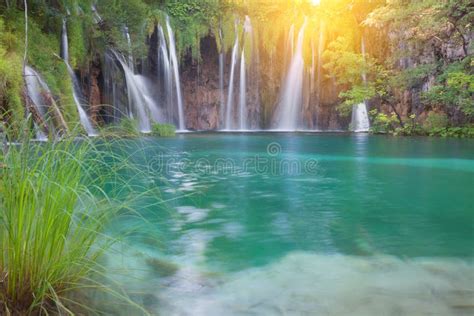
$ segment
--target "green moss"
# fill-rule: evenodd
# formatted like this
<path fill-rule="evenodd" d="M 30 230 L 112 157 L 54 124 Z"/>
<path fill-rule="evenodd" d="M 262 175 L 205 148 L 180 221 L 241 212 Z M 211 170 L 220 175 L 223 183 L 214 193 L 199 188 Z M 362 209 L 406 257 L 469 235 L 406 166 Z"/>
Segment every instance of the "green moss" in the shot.
<path fill-rule="evenodd" d="M 73 68 L 80 68 L 81 65 L 85 65 L 87 62 L 87 49 L 85 41 L 88 38 L 84 32 L 84 26 L 81 20 L 77 17 L 73 17 L 68 20 L 68 35 L 69 45 L 70 63 Z"/>
<path fill-rule="evenodd" d="M 154 123 L 152 126 L 152 133 L 157 136 L 164 137 L 171 137 L 176 135 L 176 128 L 174 125 L 170 124 L 164 124 Z"/>
<path fill-rule="evenodd" d="M 8 51 L 8 48 L 11 48 L 9 41 L 12 40 L 12 34 L 4 31 L 4 26 L 3 21 L 0 17 L 0 110 L 1 108 L 0 117 L 5 119 L 11 124 L 13 128 L 12 130 L 16 130 L 21 125 L 24 118 L 24 108 L 22 104 L 21 96 L 23 87 L 22 68 L 22 59 L 13 51 Z"/>

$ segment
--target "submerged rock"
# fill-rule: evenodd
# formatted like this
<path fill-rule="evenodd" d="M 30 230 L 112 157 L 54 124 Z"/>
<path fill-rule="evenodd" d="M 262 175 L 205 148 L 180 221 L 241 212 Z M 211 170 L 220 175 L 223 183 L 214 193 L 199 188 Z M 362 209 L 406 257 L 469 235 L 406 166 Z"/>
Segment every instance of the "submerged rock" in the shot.
<path fill-rule="evenodd" d="M 173 275 L 178 271 L 179 267 L 175 264 L 171 262 L 156 258 L 147 258 L 146 260 L 146 264 L 154 270 L 152 271 L 156 273 L 161 277 L 168 277 Z"/>

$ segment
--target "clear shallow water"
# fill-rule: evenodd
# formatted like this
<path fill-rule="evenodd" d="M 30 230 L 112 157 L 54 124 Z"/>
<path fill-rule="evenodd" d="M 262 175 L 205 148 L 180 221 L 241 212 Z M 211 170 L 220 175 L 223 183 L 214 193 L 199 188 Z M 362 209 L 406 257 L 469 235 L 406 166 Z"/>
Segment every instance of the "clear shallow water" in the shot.
<path fill-rule="evenodd" d="M 110 254 L 107 263 L 111 273 L 137 301 L 153 312 L 176 315 L 255 315 L 354 314 L 367 315 L 434 314 L 468 314 L 474 312 L 474 208 L 474 142 L 467 140 L 452 140 L 429 138 L 401 138 L 338 134 L 187 134 L 168 139 L 148 138 L 127 142 L 134 162 L 151 170 L 152 176 L 134 179 L 137 183 L 160 188 L 168 206 L 148 205 L 146 200 L 134 206 L 143 218 L 120 218 L 113 227 L 119 232 L 131 227 L 137 228 L 127 239 L 128 247 L 119 254 Z"/>

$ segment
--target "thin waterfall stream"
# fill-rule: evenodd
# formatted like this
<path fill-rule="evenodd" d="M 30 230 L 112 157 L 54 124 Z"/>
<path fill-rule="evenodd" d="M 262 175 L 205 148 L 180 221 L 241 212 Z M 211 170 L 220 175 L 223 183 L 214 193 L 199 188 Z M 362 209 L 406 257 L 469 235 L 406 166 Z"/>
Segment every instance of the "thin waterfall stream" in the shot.
<path fill-rule="evenodd" d="M 292 57 L 279 102 L 276 114 L 276 121 L 275 130 L 292 131 L 298 129 L 303 99 L 303 83 L 304 71 L 303 48 L 304 35 L 307 22 L 306 18 L 299 32 L 297 41 L 296 50 L 292 53 Z M 289 38 L 292 42 L 291 30 Z M 293 43 L 290 43 L 289 47 L 293 47 Z"/>
<path fill-rule="evenodd" d="M 63 19 L 62 33 L 61 40 L 61 56 L 65 63 L 73 85 L 73 96 L 79 115 L 80 121 L 86 132 L 89 136 L 97 136 L 98 134 L 88 116 L 82 105 L 84 101 L 84 97 L 83 97 L 79 82 L 76 75 L 73 70 L 69 63 L 69 59 L 68 40 L 66 19 Z"/>
<path fill-rule="evenodd" d="M 370 124 L 368 116 L 367 107 L 367 101 L 354 105 L 352 111 L 351 125 L 351 129 L 355 132 L 368 132 L 370 129 Z M 363 35 L 361 41 L 361 52 L 365 60 L 366 55 L 365 40 Z M 364 71 L 362 74 L 362 79 L 365 86 L 367 83 L 367 75 Z"/>
<path fill-rule="evenodd" d="M 179 71 L 179 66 L 177 58 L 175 38 L 174 33 L 170 24 L 168 15 L 166 19 L 166 24 L 168 32 L 169 42 L 169 51 L 170 55 L 171 67 L 175 83 L 176 94 L 178 111 L 178 130 L 185 131 L 186 129 L 183 104 L 181 87 Z"/>

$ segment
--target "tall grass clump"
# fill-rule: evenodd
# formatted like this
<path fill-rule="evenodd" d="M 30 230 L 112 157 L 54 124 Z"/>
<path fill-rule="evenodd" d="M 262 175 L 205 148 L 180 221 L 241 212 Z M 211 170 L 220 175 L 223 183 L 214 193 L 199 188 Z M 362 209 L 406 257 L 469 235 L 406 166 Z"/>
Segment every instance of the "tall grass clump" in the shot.
<path fill-rule="evenodd" d="M 174 125 L 170 124 L 166 124 L 154 123 L 152 126 L 152 134 L 161 137 L 172 137 L 176 135 L 176 128 Z"/>
<path fill-rule="evenodd" d="M 104 229 L 116 209 L 124 209 L 120 202 L 116 202 L 103 191 L 108 176 L 103 174 L 106 169 L 118 173 L 123 166 L 116 158 L 115 164 L 111 166 L 113 154 L 106 151 L 108 146 L 102 144 L 100 148 L 90 140 L 78 140 L 71 137 L 57 142 L 41 143 L 31 142 L 28 134 L 17 144 L 7 144 L 4 138 L 0 169 L 0 315 L 23 315 L 74 314 L 74 308 L 82 309 L 87 308 L 86 302 L 78 302 L 70 297 L 78 297 L 73 293 L 88 287 L 95 288 L 99 287 L 90 276 L 101 272 L 97 260 L 112 243 L 111 238 L 105 237 Z M 114 183 L 120 182 L 115 175 Z"/>

